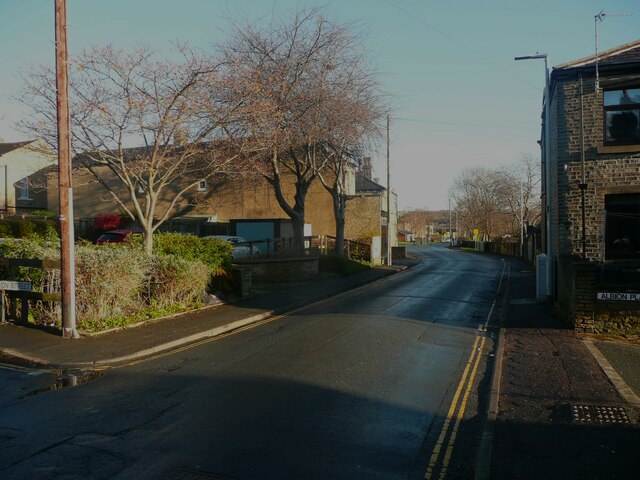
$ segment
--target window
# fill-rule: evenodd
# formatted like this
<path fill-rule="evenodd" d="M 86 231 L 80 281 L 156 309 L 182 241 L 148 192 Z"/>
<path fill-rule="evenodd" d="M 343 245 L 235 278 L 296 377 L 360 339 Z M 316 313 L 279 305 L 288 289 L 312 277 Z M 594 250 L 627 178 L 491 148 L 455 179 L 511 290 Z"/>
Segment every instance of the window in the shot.
<path fill-rule="evenodd" d="M 640 88 L 630 88 L 626 89 L 610 90 L 604 92 L 604 145 L 617 145 L 640 144 Z"/>
<path fill-rule="evenodd" d="M 605 195 L 606 222 L 605 241 L 605 258 L 608 260 L 619 259 L 640 259 L 640 194 L 616 194 L 616 195 Z"/>
<path fill-rule="evenodd" d="M 21 200 L 28 200 L 30 199 L 29 194 L 29 180 L 26 176 L 25 178 L 19 180 L 18 185 L 18 199 Z"/>
<path fill-rule="evenodd" d="M 208 187 L 208 184 L 206 179 L 202 179 L 198 184 L 198 191 L 201 192 L 207 191 Z"/>

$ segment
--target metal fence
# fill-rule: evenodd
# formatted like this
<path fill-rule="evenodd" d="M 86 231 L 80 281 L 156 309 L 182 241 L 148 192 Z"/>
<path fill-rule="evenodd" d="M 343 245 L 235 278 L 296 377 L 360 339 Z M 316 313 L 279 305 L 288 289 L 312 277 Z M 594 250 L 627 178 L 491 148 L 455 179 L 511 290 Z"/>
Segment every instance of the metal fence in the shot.
<path fill-rule="evenodd" d="M 244 257 L 247 259 L 262 258 L 287 258 L 294 257 L 299 255 L 294 246 L 294 238 L 268 238 L 270 239 L 254 240 L 248 241 L 236 244 L 236 246 L 243 247 L 247 247 L 248 254 Z M 325 235 L 317 236 L 305 236 L 302 255 L 306 256 L 313 255 L 329 255 L 335 253 L 336 247 L 336 237 Z M 371 251 L 371 245 L 361 242 L 345 239 L 344 246 L 344 256 L 349 259 L 365 261 L 370 261 Z"/>

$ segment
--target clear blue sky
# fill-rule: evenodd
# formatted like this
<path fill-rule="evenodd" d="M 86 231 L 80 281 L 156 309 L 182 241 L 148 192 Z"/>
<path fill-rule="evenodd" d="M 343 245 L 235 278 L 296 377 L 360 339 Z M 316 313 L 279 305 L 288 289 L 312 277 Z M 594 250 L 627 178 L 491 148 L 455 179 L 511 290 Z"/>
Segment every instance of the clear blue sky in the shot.
<path fill-rule="evenodd" d="M 447 208 L 448 189 L 454 176 L 467 166 L 494 166 L 509 163 L 526 154 L 539 158 L 540 109 L 544 79 L 544 61 L 513 62 L 513 56 L 548 51 L 552 65 L 594 54 L 594 15 L 604 8 L 607 13 L 634 13 L 629 17 L 607 18 L 599 27 L 600 49 L 608 49 L 640 38 L 640 4 L 635 0 L 545 0 L 531 1 L 509 0 L 326 0 L 322 3 L 302 0 L 68 0 L 69 47 L 72 54 L 86 47 L 111 43 L 122 48 L 145 42 L 160 52 L 170 51 L 173 40 L 188 41 L 194 48 L 215 48 L 231 18 L 255 19 L 289 14 L 300 6 L 320 6 L 340 21 L 357 22 L 366 33 L 368 47 L 373 51 L 384 89 L 390 94 L 394 117 L 391 130 L 392 187 L 398 194 L 400 208 Z M 9 142 L 26 138 L 12 127 L 25 114 L 11 98 L 21 89 L 18 74 L 33 64 L 54 63 L 53 37 L 54 33 L 53 0 L 0 0 L 0 137 Z M 375 175 L 386 183 L 384 148 L 373 152 Z"/>

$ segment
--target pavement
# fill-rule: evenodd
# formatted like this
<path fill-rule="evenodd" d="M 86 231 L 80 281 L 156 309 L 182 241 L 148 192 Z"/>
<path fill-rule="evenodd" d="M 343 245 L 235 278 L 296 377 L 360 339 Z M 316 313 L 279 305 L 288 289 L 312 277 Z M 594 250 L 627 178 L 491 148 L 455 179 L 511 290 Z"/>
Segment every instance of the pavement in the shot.
<path fill-rule="evenodd" d="M 483 437 L 476 479 L 607 479 L 640 478 L 640 427 L 638 423 L 640 410 L 640 345 L 629 343 L 605 341 L 602 337 L 577 335 L 571 327 L 553 315 L 550 306 L 535 302 L 535 274 L 528 265 L 512 259 L 499 314 L 499 331 L 489 416 Z"/>
<path fill-rule="evenodd" d="M 501 306 L 496 310 L 498 338 L 488 415 L 477 462 L 476 479 L 574 479 L 637 478 L 640 471 L 639 441 L 640 385 L 640 345 L 591 336 L 582 338 L 552 314 L 550 306 L 535 302 L 535 274 L 525 262 L 509 258 L 510 271 L 502 291 Z M 135 361 L 219 335 L 370 283 L 415 265 L 419 259 L 396 260 L 393 266 L 375 268 L 349 276 L 293 284 L 255 285 L 255 295 L 243 300 L 148 323 L 141 326 L 73 340 L 64 339 L 58 334 L 8 323 L 0 324 L 0 360 L 67 369 L 107 367 Z"/>

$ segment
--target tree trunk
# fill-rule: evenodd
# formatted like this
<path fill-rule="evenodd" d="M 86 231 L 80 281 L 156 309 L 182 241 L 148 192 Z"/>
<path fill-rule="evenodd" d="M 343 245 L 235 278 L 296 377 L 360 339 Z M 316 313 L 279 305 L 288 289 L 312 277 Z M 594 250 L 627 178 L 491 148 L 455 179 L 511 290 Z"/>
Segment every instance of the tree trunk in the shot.
<path fill-rule="evenodd" d="M 345 218 L 346 196 L 338 194 L 335 190 L 332 193 L 334 208 L 334 213 L 336 225 L 336 230 L 335 234 L 336 238 L 335 252 L 337 256 L 344 257 L 345 233 Z"/>
<path fill-rule="evenodd" d="M 143 226 L 143 242 L 144 250 L 147 256 L 151 256 L 153 251 L 153 234 L 151 225 L 144 225 Z"/>
<path fill-rule="evenodd" d="M 293 236 L 292 252 L 294 256 L 302 256 L 304 253 L 304 227 L 305 223 L 304 216 L 304 209 L 300 209 L 299 207 L 295 209 L 296 215 L 291 217 L 293 231 L 294 237 Z"/>

